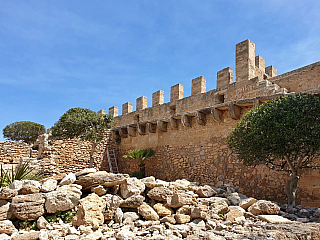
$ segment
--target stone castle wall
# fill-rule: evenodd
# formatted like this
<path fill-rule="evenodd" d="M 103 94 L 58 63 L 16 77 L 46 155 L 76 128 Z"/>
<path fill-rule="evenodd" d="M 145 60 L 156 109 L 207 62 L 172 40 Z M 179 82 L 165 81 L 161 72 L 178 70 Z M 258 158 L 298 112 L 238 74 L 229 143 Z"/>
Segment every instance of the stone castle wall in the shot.
<path fill-rule="evenodd" d="M 135 112 L 132 103 L 125 103 L 122 107 L 122 115 L 118 116 L 119 110 L 114 106 L 109 109 L 109 114 L 114 115 L 117 122 L 116 126 L 111 129 L 113 138 L 122 140 L 119 149 L 119 163 L 120 171 L 128 173 L 139 170 L 135 161 L 122 158 L 129 150 L 151 148 L 156 151 L 156 155 L 146 161 L 146 174 L 165 180 L 174 180 L 180 178 L 185 178 L 205 184 L 215 185 L 224 182 L 230 182 L 239 187 L 241 192 L 254 197 L 285 202 L 284 186 L 287 178 L 286 174 L 270 170 L 264 166 L 250 167 L 244 167 L 229 149 L 225 143 L 228 133 L 234 129 L 242 116 L 252 108 L 258 106 L 268 100 L 290 93 L 306 92 L 320 96 L 320 62 L 277 76 L 277 69 L 271 65 L 265 68 L 265 60 L 260 56 L 255 56 L 255 46 L 249 39 L 236 45 L 236 78 L 233 82 L 233 71 L 230 67 L 217 72 L 217 89 L 206 92 L 206 78 L 202 76 L 192 80 L 192 95 L 184 98 L 182 85 L 178 84 L 171 87 L 170 102 L 164 103 L 164 91 L 157 91 L 152 96 L 152 107 L 147 108 L 147 97 L 141 97 L 137 99 Z M 319 178 L 320 170 L 305 170 L 302 175 L 297 194 L 298 202 L 305 205 L 314 206 L 320 206 L 320 183 L 315 178 Z"/>

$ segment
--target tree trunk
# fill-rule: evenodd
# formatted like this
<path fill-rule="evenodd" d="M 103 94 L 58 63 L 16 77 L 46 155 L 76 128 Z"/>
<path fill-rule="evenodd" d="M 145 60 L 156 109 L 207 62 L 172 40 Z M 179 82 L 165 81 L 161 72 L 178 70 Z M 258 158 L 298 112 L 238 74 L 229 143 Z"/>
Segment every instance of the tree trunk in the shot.
<path fill-rule="evenodd" d="M 145 176 L 145 164 L 143 163 L 141 164 L 139 164 L 140 171 L 142 175 L 143 179 Z"/>
<path fill-rule="evenodd" d="M 285 191 L 287 195 L 288 199 L 288 210 L 293 209 L 291 208 L 295 206 L 295 196 L 299 179 L 299 177 L 296 172 L 293 172 L 288 179 L 285 187 Z"/>
<path fill-rule="evenodd" d="M 94 141 L 92 147 L 91 151 L 90 152 L 90 159 L 89 168 L 92 168 L 94 161 L 94 154 L 96 147 L 97 144 L 96 141 Z"/>

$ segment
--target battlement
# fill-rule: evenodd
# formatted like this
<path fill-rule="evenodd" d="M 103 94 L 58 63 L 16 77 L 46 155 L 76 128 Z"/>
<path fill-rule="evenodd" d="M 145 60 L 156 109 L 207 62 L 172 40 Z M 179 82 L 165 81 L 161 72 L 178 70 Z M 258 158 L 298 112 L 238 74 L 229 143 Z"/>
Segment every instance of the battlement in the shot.
<path fill-rule="evenodd" d="M 314 90 L 318 91 L 320 83 L 319 64 L 312 64 L 313 67 L 306 67 L 293 71 L 295 77 L 287 73 L 277 76 L 277 69 L 272 65 L 265 67 L 265 61 L 263 57 L 259 56 L 255 56 L 255 44 L 248 39 L 236 45 L 236 77 L 234 82 L 233 77 L 233 68 L 227 67 L 217 72 L 217 88 L 206 92 L 206 78 L 202 76 L 192 79 L 191 90 L 191 96 L 184 97 L 184 86 L 181 84 L 177 84 L 171 87 L 170 98 L 170 102 L 164 103 L 164 91 L 160 90 L 152 94 L 152 107 L 147 108 L 147 97 L 139 97 L 136 101 L 136 110 L 133 112 L 133 104 L 129 102 L 122 104 L 122 115 L 118 115 L 119 111 L 117 106 L 109 107 L 109 113 L 115 117 L 117 124 L 111 131 L 118 132 L 121 137 L 143 135 L 157 131 L 166 132 L 168 126 L 173 129 L 177 129 L 179 124 L 184 127 L 190 127 L 192 121 L 196 122 L 200 125 L 205 125 L 208 115 L 212 116 L 213 121 L 218 122 L 222 121 L 223 112 L 228 112 L 228 116 L 232 119 L 239 119 L 241 108 L 246 107 L 250 108 L 255 107 L 265 101 L 290 92 L 297 92 Z M 302 84 L 302 80 L 311 78 L 306 83 Z"/>

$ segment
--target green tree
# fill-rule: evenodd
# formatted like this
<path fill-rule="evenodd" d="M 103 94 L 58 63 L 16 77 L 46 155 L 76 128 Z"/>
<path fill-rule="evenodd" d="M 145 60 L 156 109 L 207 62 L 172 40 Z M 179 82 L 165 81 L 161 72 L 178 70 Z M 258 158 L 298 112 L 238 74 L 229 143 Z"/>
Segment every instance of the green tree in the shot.
<path fill-rule="evenodd" d="M 55 123 L 51 130 L 52 138 L 57 139 L 68 139 L 79 138 L 84 141 L 89 141 L 93 144 L 90 153 L 90 162 L 89 167 L 93 166 L 94 159 L 94 155 L 97 144 L 103 140 L 106 135 L 106 131 L 114 125 L 114 120 L 112 115 L 104 114 L 99 114 L 89 109 L 79 108 L 71 108 L 65 113 L 60 117 L 59 121 Z"/>
<path fill-rule="evenodd" d="M 37 139 L 39 135 L 44 134 L 46 130 L 44 126 L 40 124 L 29 121 L 18 121 L 20 122 L 15 122 L 8 125 L 3 129 L 3 135 L 7 140 L 20 141 L 30 144 L 34 143 Z"/>
<path fill-rule="evenodd" d="M 154 155 L 156 153 L 152 150 L 150 149 L 147 149 L 143 150 L 130 150 L 127 155 L 122 156 L 127 159 L 135 159 L 137 162 L 140 169 L 140 171 L 143 177 L 145 177 L 145 159 L 150 157 Z"/>
<path fill-rule="evenodd" d="M 246 165 L 252 165 L 265 164 L 271 169 L 288 172 L 289 177 L 285 186 L 285 191 L 288 198 L 288 209 L 292 208 L 295 204 L 295 196 L 299 179 L 303 168 L 314 168 L 318 162 L 317 159 L 320 154 L 320 98 L 312 95 L 297 95 L 291 94 L 263 104 L 257 108 L 252 110 L 246 114 L 238 125 L 229 135 L 227 139 L 228 146 L 236 153 L 238 157 Z"/>

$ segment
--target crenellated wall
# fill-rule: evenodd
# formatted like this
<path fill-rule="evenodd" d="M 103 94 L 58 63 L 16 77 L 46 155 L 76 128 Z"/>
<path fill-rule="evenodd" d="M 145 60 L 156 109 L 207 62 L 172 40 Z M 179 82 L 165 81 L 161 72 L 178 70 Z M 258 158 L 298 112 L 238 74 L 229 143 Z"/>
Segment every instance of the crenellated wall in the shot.
<path fill-rule="evenodd" d="M 128 173 L 139 170 L 136 162 L 121 158 L 130 150 L 152 148 L 157 154 L 146 162 L 146 173 L 161 179 L 170 180 L 185 178 L 205 184 L 215 185 L 224 182 L 230 182 L 240 187 L 240 192 L 251 196 L 284 202 L 286 197 L 283 190 L 287 176 L 283 173 L 272 171 L 263 166 L 253 167 L 244 167 L 228 148 L 225 142 L 229 132 L 232 131 L 245 113 L 266 101 L 291 92 L 308 92 L 320 96 L 320 62 L 277 76 L 277 69 L 271 65 L 265 68 L 265 60 L 260 56 L 255 56 L 255 45 L 248 39 L 236 45 L 236 79 L 233 83 L 233 70 L 229 67 L 217 72 L 217 89 L 206 92 L 206 78 L 201 76 L 192 80 L 192 96 L 183 97 L 183 85 L 177 84 L 171 87 L 170 102 L 164 103 L 162 91 L 155 92 L 152 96 L 152 107 L 147 108 L 147 101 L 146 97 L 137 98 L 137 109 L 133 111 L 133 103 L 126 103 L 122 106 L 123 110 L 122 115 L 118 116 L 118 107 L 109 108 L 109 114 L 114 115 L 117 123 L 111 130 L 113 138 L 121 142 L 119 146 L 119 163 L 120 171 Z M 298 202 L 312 206 L 320 206 L 320 183 L 314 181 L 315 176 L 320 176 L 319 170 L 309 170 L 303 172 L 297 194 Z"/>

